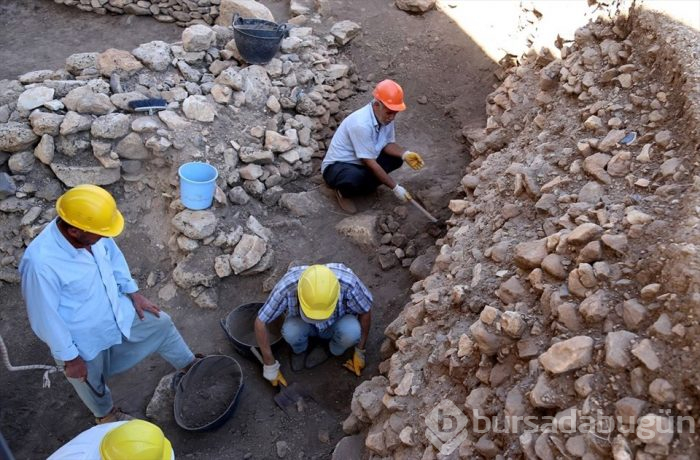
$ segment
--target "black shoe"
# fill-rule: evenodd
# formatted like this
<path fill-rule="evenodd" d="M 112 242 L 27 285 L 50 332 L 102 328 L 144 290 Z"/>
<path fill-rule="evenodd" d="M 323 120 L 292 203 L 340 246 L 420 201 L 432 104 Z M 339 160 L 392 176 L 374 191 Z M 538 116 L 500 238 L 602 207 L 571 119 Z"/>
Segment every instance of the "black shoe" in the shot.
<path fill-rule="evenodd" d="M 330 355 L 328 351 L 326 350 L 326 346 L 322 345 L 318 345 L 309 352 L 306 358 L 305 363 L 305 368 L 309 369 L 313 368 L 323 363 L 328 359 Z"/>
<path fill-rule="evenodd" d="M 292 352 L 290 362 L 291 360 L 291 368 L 293 372 L 298 372 L 305 368 L 306 352 L 296 353 Z"/>

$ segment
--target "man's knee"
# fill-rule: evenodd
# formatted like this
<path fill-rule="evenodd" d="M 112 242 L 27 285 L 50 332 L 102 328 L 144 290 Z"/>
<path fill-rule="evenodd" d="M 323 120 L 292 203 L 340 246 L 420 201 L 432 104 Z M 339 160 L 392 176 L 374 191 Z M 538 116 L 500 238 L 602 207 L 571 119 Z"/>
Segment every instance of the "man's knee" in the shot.
<path fill-rule="evenodd" d="M 359 343 L 361 335 L 361 327 L 357 318 L 353 315 L 346 315 L 338 321 L 336 328 L 335 328 L 333 340 L 336 344 L 338 346 L 343 349 L 342 351 L 338 350 L 341 354 L 346 349 Z"/>
<path fill-rule="evenodd" d="M 281 332 L 284 339 L 289 343 L 293 343 L 298 341 L 309 335 L 306 332 L 306 325 L 301 318 L 297 317 L 289 317 L 284 321 Z"/>

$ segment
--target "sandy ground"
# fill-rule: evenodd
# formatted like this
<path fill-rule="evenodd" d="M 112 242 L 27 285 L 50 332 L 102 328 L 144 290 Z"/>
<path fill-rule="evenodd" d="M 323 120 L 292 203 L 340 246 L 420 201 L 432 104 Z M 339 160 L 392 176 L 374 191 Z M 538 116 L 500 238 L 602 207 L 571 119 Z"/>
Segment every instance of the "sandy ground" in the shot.
<path fill-rule="evenodd" d="M 368 345 L 368 366 L 360 380 L 341 368 L 341 360 L 332 360 L 313 370 L 295 374 L 288 371 L 287 379 L 301 383 L 315 397 L 303 412 L 285 416 L 271 401 L 275 391 L 263 381 L 259 365 L 237 356 L 218 324 L 234 306 L 251 301 L 263 301 L 262 283 L 269 273 L 247 278 L 230 278 L 220 284 L 220 308 L 206 312 L 190 304 L 187 296 L 180 296 L 162 307 L 174 317 L 184 337 L 196 352 L 229 354 L 239 360 L 243 368 L 245 385 L 235 415 L 219 430 L 202 434 L 185 433 L 173 423 L 161 424 L 180 458 L 277 458 L 276 442 L 285 441 L 291 450 L 287 458 L 328 458 L 336 442 L 343 436 L 340 423 L 348 415 L 352 390 L 362 380 L 376 375 L 384 329 L 408 299 L 412 280 L 407 269 L 398 267 L 382 272 L 376 255 L 359 249 L 332 229 L 345 216 L 336 211 L 291 223 L 278 207 L 255 214 L 278 236 L 274 244 L 279 268 L 292 262 L 342 262 L 353 268 L 375 295 L 373 325 Z M 419 174 L 408 171 L 397 172 L 398 180 L 421 199 L 440 217 L 448 217 L 447 201 L 457 188 L 468 158 L 459 133 L 463 125 L 483 125 L 484 97 L 493 89 L 495 64 L 452 21 L 436 10 L 422 16 L 409 15 L 394 8 L 393 2 L 372 0 L 330 0 L 324 10 L 324 23 L 313 27 L 326 31 L 336 21 L 349 19 L 361 24 L 364 32 L 343 50 L 354 62 L 361 77 L 376 80 L 393 77 L 405 87 L 409 109 L 397 119 L 398 142 L 424 154 L 427 165 Z M 75 52 L 98 51 L 112 47 L 130 49 L 141 43 L 157 39 L 177 41 L 183 29 L 144 18 L 120 16 L 90 16 L 89 26 L 83 13 L 47 1 L 29 0 L 21 3 L 0 0 L 0 52 L 4 63 L 1 78 L 31 70 L 60 67 L 67 56 Z M 44 458 L 62 444 L 91 425 L 92 419 L 63 377 L 54 377 L 51 389 L 42 389 L 40 372 L 7 373 L 3 368 L 0 372 L 3 390 L 0 396 L 0 429 L 18 458 Z M 168 252 L 162 249 L 168 237 L 166 204 L 154 205 L 159 198 L 143 194 L 118 194 L 129 225 L 118 241 L 142 286 L 150 271 L 169 273 L 173 267 Z M 49 351 L 30 331 L 18 286 L 4 287 L 0 291 L 4 301 L 0 313 L 0 332 L 9 346 L 13 364 L 50 363 Z M 164 361 L 154 357 L 110 382 L 118 405 L 141 417 L 159 379 L 171 370 Z M 398 204 L 386 189 L 359 202 L 360 210 L 388 214 Z M 404 225 L 417 235 L 422 251 L 433 243 L 426 235 L 427 224 L 419 214 L 410 210 Z M 284 13 L 286 1 L 272 0 L 265 2 L 279 18 Z M 368 102 L 366 93 L 344 102 L 351 110 Z M 293 185 L 301 190 L 317 187 L 316 182 L 306 180 Z M 154 300 L 162 283 L 143 291 Z M 277 353 L 286 368 L 288 352 L 283 346 Z M 428 99 L 426 105 L 416 102 L 421 95 Z"/>

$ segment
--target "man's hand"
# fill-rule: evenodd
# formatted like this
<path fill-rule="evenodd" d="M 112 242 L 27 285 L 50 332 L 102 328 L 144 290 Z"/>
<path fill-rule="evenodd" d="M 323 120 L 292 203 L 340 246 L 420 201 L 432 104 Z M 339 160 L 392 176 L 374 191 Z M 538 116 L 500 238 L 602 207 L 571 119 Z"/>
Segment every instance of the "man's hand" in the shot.
<path fill-rule="evenodd" d="M 416 152 L 409 151 L 405 151 L 401 156 L 402 160 L 408 164 L 413 170 L 418 170 L 424 167 L 424 162 L 420 155 Z"/>
<path fill-rule="evenodd" d="M 72 360 L 64 362 L 64 372 L 67 378 L 80 379 L 84 381 L 87 379 L 87 367 L 84 360 L 79 356 Z"/>
<path fill-rule="evenodd" d="M 396 185 L 392 190 L 396 197 L 401 200 L 401 201 L 406 202 L 412 199 L 412 198 L 408 191 L 400 185 L 396 183 Z"/>
<path fill-rule="evenodd" d="M 158 306 L 157 306 L 145 297 L 137 292 L 129 294 L 137 314 L 142 321 L 144 318 L 144 312 L 147 311 L 152 313 L 157 317 L 159 317 L 160 310 Z"/>
<path fill-rule="evenodd" d="M 263 365 L 263 374 L 264 378 L 271 382 L 273 387 L 277 387 L 279 385 L 287 386 L 287 382 L 280 370 L 280 363 L 276 360 L 272 365 Z"/>
<path fill-rule="evenodd" d="M 353 357 L 351 360 L 347 360 L 344 364 L 344 367 L 352 372 L 359 377 L 361 373 L 365 366 L 365 351 L 355 346 Z"/>

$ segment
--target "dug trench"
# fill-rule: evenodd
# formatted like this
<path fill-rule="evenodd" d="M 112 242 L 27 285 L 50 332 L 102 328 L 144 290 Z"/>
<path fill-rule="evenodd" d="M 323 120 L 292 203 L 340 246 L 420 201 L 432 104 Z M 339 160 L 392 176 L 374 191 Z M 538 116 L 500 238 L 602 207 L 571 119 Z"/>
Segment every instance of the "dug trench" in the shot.
<path fill-rule="evenodd" d="M 194 352 L 235 356 L 243 368 L 244 385 L 235 414 L 222 427 L 207 433 L 187 433 L 174 424 L 170 407 L 164 407 L 156 420 L 172 443 L 178 458 L 329 458 L 337 441 L 344 436 L 340 423 L 348 416 L 353 389 L 362 381 L 378 374 L 384 328 L 395 318 L 408 298 L 416 276 L 426 276 L 436 254 L 435 240 L 444 234 L 444 227 L 430 226 L 420 213 L 397 202 L 388 189 L 358 201 L 361 214 L 378 215 L 382 235 L 400 233 L 424 266 L 415 268 L 414 274 L 400 264 L 382 267 L 378 248 L 361 247 L 336 231 L 334 226 L 347 217 L 328 198 L 320 211 L 298 219 L 289 215 L 289 211 L 253 200 L 247 207 L 231 204 L 217 211 L 233 218 L 254 214 L 274 235 L 275 264 L 264 273 L 246 277 L 230 276 L 218 284 L 216 308 L 203 309 L 195 304 L 187 292 L 180 292 L 167 302 L 159 298 L 175 267 L 168 243 L 174 232 L 170 224 L 172 197 L 163 196 L 163 190 L 128 181 L 111 186 L 127 219 L 126 231 L 117 239 L 144 293 L 170 313 Z M 335 22 L 348 18 L 362 25 L 362 34 L 340 49 L 341 55 L 354 63 L 356 75 L 366 87 L 384 78 L 393 78 L 403 84 L 409 109 L 397 119 L 398 142 L 423 153 L 427 166 L 418 173 L 402 170 L 395 176 L 439 218 L 448 218 L 447 202 L 456 194 L 468 157 L 461 127 L 484 125 L 483 104 L 495 81 L 493 73 L 497 66 L 451 20 L 436 10 L 423 15 L 409 15 L 395 8 L 392 2 L 332 0 L 323 4 L 320 23 L 312 25 L 320 36 Z M 367 367 L 359 379 L 342 368 L 343 359 L 332 359 L 315 369 L 292 374 L 288 366 L 288 349 L 275 349 L 289 380 L 300 383 L 313 397 L 300 412 L 285 415 L 273 403 L 274 390 L 263 380 L 259 364 L 237 355 L 218 323 L 234 308 L 242 303 L 263 301 L 271 282 L 279 278 L 291 263 L 342 262 L 354 270 L 374 294 L 373 323 L 368 343 Z M 51 389 L 42 389 L 39 371 L 4 372 L 0 421 L 2 432 L 17 458 L 43 458 L 92 424 L 92 419 L 63 377 L 53 376 Z M 92 15 L 48 2 L 33 0 L 24 3 L 37 13 L 16 24 L 4 15 L 3 32 L 18 48 L 13 54 L 26 53 L 23 70 L 61 67 L 68 54 L 88 51 L 81 45 L 87 42 L 95 52 L 115 46 L 126 49 L 154 39 L 148 18 L 132 18 L 128 36 L 136 42 L 114 45 L 112 40 L 125 25 L 125 16 L 100 16 L 100 34 L 85 35 L 80 23 L 94 21 Z M 50 363 L 48 349 L 31 333 L 18 285 L 4 283 L 0 289 L 3 300 L 0 330 L 8 346 L 13 364 Z M 154 357 L 110 381 L 118 406 L 141 418 L 161 378 L 172 371 L 160 358 Z M 243 127 L 234 118 L 217 120 L 210 129 L 209 140 L 227 139 L 232 127 L 249 130 L 256 120 L 243 120 Z M 285 184 L 285 192 L 319 191 L 320 180 L 316 174 Z M 341 102 L 346 114 L 369 101 L 370 94 L 364 90 Z M 50 36 L 33 51 L 18 36 Z M 280 20 L 284 20 L 285 2 L 274 0 L 265 2 Z M 163 28 L 164 41 L 176 40 L 183 30 L 173 25 Z M 80 37 L 81 48 L 69 49 L 62 37 Z M 174 171 L 159 170 L 166 183 L 175 179 Z M 43 32 L 47 19 L 57 26 Z M 43 54 L 57 60 L 48 66 Z"/>

